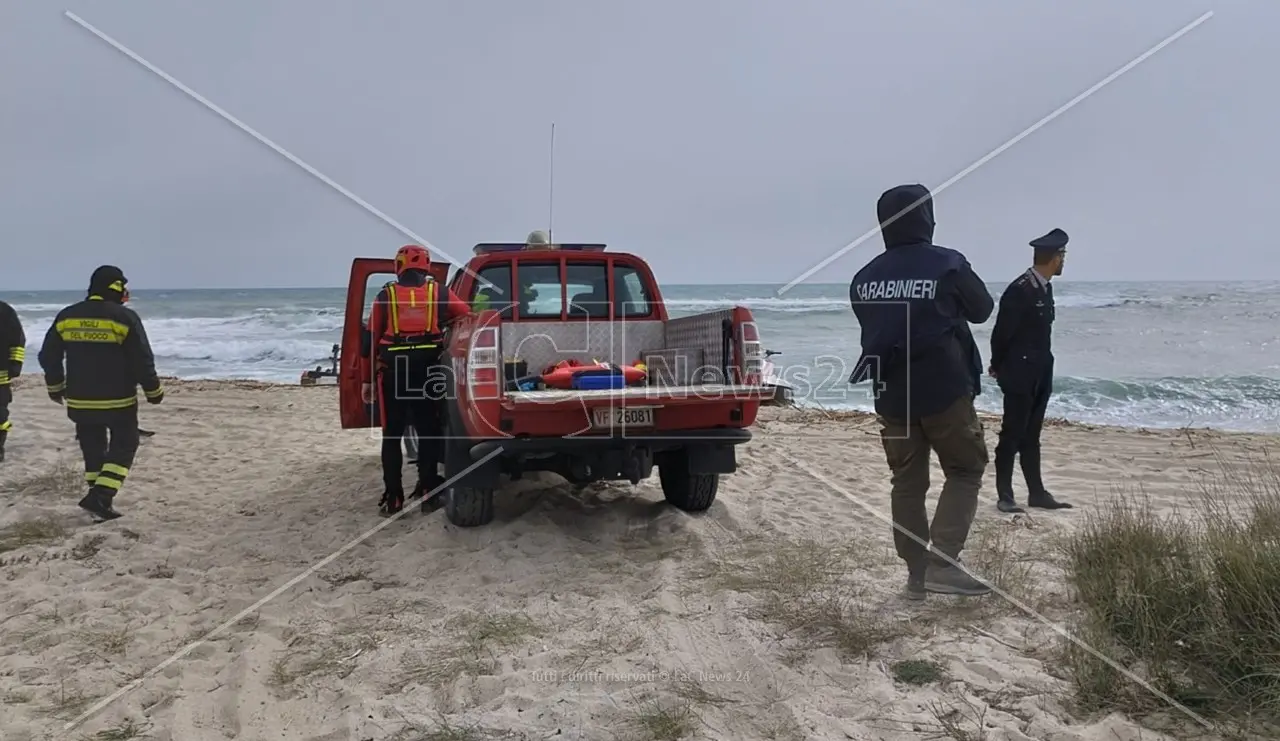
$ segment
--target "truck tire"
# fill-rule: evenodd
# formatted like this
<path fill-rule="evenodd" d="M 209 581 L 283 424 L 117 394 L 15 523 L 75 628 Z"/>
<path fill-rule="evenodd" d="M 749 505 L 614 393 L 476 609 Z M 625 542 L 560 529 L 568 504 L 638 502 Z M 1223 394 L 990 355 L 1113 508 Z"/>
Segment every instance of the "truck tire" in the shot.
<path fill-rule="evenodd" d="M 457 527 L 480 527 L 488 524 L 494 519 L 494 488 L 458 487 L 454 486 L 447 491 L 445 511 L 448 520 Z"/>
<path fill-rule="evenodd" d="M 681 510 L 688 512 L 703 512 L 713 504 L 718 490 L 719 474 L 690 474 L 686 455 L 677 455 L 659 465 L 659 479 L 666 501 Z"/>

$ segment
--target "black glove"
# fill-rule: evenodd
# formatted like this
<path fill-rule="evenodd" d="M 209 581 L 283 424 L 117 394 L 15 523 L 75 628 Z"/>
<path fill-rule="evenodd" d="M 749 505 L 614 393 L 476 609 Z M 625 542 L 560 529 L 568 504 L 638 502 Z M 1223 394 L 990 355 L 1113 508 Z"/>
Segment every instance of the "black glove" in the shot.
<path fill-rule="evenodd" d="M 60 391 L 58 392 L 48 392 L 49 398 L 54 402 L 58 404 L 63 404 L 64 393 Z"/>
<path fill-rule="evenodd" d="M 152 404 L 159 404 L 163 401 L 164 395 L 163 389 L 158 392 L 153 394 L 146 395 L 146 399 L 147 403 Z"/>

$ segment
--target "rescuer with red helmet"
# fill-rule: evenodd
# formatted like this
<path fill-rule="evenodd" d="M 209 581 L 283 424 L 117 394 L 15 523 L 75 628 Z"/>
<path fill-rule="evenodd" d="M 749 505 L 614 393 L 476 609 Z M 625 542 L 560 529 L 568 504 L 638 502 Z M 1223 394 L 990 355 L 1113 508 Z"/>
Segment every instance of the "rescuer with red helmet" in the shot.
<path fill-rule="evenodd" d="M 443 460 L 443 397 L 439 369 L 444 347 L 443 327 L 469 312 L 468 306 L 446 287 L 438 284 L 430 274 L 430 255 L 424 247 L 410 244 L 398 249 L 395 259 L 396 282 L 387 283 L 374 299 L 368 324 L 372 347 L 366 363 L 362 393 L 365 403 L 373 403 L 373 382 L 377 381 L 382 433 L 381 458 L 385 488 L 379 511 L 389 515 L 402 511 L 405 499 L 402 481 L 403 452 L 401 440 L 408 424 L 412 424 L 420 440 L 417 460 L 418 480 L 411 496 L 418 497 L 443 485 L 436 466 Z M 423 503 L 423 511 L 436 509 L 441 495 L 439 490 Z"/>

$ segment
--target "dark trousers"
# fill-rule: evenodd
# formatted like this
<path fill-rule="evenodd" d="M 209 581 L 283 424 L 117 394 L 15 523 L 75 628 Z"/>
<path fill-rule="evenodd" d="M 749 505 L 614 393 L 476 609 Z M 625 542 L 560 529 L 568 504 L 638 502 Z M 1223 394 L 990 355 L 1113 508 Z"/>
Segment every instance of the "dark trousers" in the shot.
<path fill-rule="evenodd" d="M 135 406 L 126 409 L 116 410 L 68 410 L 68 415 L 75 424 L 77 437 L 84 461 L 86 482 L 91 486 L 105 489 L 113 495 L 121 489 L 128 475 L 139 446 L 138 410 Z"/>
<path fill-rule="evenodd" d="M 437 479 L 437 464 L 443 460 L 443 428 L 440 411 L 442 405 L 437 388 L 433 388 L 429 371 L 409 374 L 409 382 L 397 382 L 397 375 L 391 368 L 380 373 L 378 397 L 381 408 L 382 431 L 381 458 L 385 486 L 390 491 L 402 491 L 403 443 L 402 436 L 411 424 L 418 437 L 417 469 L 419 484 L 431 486 Z"/>
<path fill-rule="evenodd" d="M 912 566 L 924 564 L 926 553 L 924 543 L 932 543 L 935 550 L 953 559 L 958 558 L 971 528 L 988 456 L 982 424 L 976 413 L 972 396 L 966 394 L 941 413 L 910 421 L 881 418 L 881 435 L 887 461 L 892 473 L 891 512 L 896 526 L 893 535 L 898 556 Z M 926 499 L 930 483 L 930 452 L 937 454 L 945 479 L 931 525 L 928 518 Z M 899 527 L 915 535 L 918 541 L 901 532 Z M 945 560 L 933 556 L 936 563 L 945 564 Z"/>
<path fill-rule="evenodd" d="M 1052 367 L 1048 367 L 1033 383 L 1010 387 L 1004 391 L 1003 414 L 998 444 L 994 453 L 997 472 L 1011 477 L 1015 455 L 1017 457 L 1026 481 L 1029 496 L 1036 497 L 1045 492 L 1041 474 L 1040 439 L 1045 414 L 1052 390 Z"/>

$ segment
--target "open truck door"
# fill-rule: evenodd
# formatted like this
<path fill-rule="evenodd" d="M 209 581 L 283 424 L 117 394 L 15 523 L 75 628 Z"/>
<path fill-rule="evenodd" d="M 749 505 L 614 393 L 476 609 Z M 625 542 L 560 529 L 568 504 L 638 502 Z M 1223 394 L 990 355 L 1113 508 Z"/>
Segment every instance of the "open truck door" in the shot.
<path fill-rule="evenodd" d="M 340 353 L 340 367 L 338 380 L 340 421 L 343 429 L 379 427 L 373 405 L 365 404 L 361 397 L 362 383 L 373 381 L 361 374 L 362 336 L 365 331 L 366 304 L 384 283 L 394 280 L 395 262 L 390 258 L 355 258 L 352 264 L 347 290 Z M 430 272 L 434 280 L 442 287 L 446 285 L 450 262 L 432 262 Z M 386 276 L 375 284 L 376 288 L 371 292 L 371 279 L 376 276 Z M 371 352 L 374 344 L 371 340 L 369 347 Z"/>

